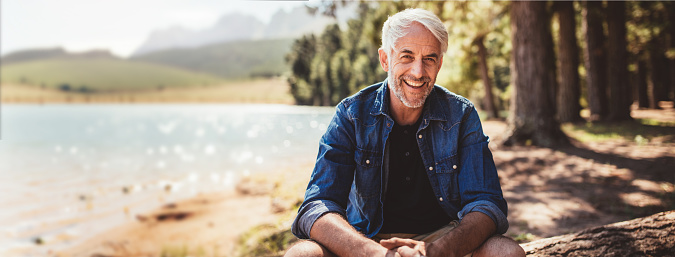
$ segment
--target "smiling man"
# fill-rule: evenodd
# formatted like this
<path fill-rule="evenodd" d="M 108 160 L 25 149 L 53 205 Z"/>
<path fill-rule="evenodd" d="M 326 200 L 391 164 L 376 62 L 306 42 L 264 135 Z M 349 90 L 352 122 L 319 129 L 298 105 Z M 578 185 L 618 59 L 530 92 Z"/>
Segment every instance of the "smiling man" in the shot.
<path fill-rule="evenodd" d="M 380 65 L 388 74 L 387 80 L 368 87 L 345 99 L 337 106 L 335 116 L 321 140 L 316 165 L 307 188 L 304 201 L 292 226 L 292 232 L 303 240 L 289 249 L 285 256 L 524 256 L 524 250 L 514 241 L 501 235 L 508 229 L 507 205 L 503 197 L 494 162 L 476 110 L 470 101 L 434 84 L 442 63 L 443 53 L 447 50 L 448 34 L 443 24 L 433 13 L 420 9 L 408 9 L 392 16 L 385 22 L 382 33 L 382 46 L 379 50 Z"/>

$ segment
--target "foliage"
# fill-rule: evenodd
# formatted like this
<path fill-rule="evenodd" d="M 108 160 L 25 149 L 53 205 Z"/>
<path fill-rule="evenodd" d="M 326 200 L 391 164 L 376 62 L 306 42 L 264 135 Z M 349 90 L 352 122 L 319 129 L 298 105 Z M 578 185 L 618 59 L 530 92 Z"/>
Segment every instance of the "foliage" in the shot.
<path fill-rule="evenodd" d="M 345 97 L 363 88 L 386 78 L 386 74 L 380 67 L 377 50 L 381 41 L 381 28 L 388 17 L 406 8 L 424 8 L 437 14 L 449 26 L 450 34 L 448 51 L 444 57 L 444 64 L 436 82 L 459 94 L 477 99 L 481 97 L 483 93 L 478 72 L 476 49 L 472 43 L 478 37 L 485 37 L 488 53 L 488 64 L 493 73 L 496 89 L 495 95 L 502 95 L 509 83 L 509 73 L 510 43 L 508 27 L 508 18 L 504 13 L 509 4 L 500 2 L 474 1 L 433 1 L 429 2 L 407 1 L 377 2 L 361 3 L 358 8 L 358 17 L 348 22 L 345 30 L 335 25 L 328 26 L 320 36 L 306 35 L 295 41 L 286 59 L 291 70 L 288 80 L 297 103 L 305 105 L 334 105 Z M 505 109 L 509 99 L 498 99 L 498 105 Z M 330 10 L 336 6 L 328 6 L 320 9 Z"/>
<path fill-rule="evenodd" d="M 131 90 L 141 90 L 156 89 L 160 87 L 178 87 L 214 85 L 223 82 L 221 78 L 160 65 L 115 59 L 57 58 L 23 62 L 7 65 L 3 65 L 0 71 L 2 83 L 11 83 L 37 86 L 65 91 L 94 92 L 109 92 Z"/>
<path fill-rule="evenodd" d="M 379 28 L 386 18 L 387 13 L 380 11 L 375 3 L 361 3 L 358 8 L 359 18 L 348 21 L 346 30 L 342 30 L 337 24 L 327 26 L 323 33 L 319 36 L 307 35 L 295 40 L 286 59 L 291 69 L 291 73 L 288 79 L 292 92 L 297 104 L 308 105 L 334 105 L 347 96 L 367 86 L 383 79 L 387 75 L 380 69 L 377 54 L 379 35 Z"/>

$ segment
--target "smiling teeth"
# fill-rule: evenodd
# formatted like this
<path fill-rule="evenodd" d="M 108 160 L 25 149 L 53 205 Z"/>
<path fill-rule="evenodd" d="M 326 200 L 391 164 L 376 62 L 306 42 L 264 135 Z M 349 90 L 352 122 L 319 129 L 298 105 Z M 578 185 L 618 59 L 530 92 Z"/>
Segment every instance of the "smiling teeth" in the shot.
<path fill-rule="evenodd" d="M 424 85 L 424 82 L 415 82 L 407 81 L 408 80 L 404 81 L 409 85 L 415 87 L 420 87 Z"/>

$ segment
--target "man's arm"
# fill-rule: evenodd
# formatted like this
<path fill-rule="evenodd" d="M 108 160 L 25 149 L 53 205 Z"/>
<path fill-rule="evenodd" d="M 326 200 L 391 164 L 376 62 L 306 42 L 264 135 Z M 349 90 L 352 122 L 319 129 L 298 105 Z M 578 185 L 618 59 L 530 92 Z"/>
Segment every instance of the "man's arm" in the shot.
<path fill-rule="evenodd" d="M 426 246 L 426 251 L 429 257 L 442 256 L 464 256 L 477 248 L 491 236 L 495 233 L 496 229 L 495 223 L 493 221 L 490 217 L 480 212 L 470 212 L 463 218 L 458 226 L 446 235 L 431 243 Z"/>
<path fill-rule="evenodd" d="M 335 254 L 339 256 L 394 256 L 395 251 L 390 251 L 374 241 L 365 237 L 357 231 L 341 216 L 335 213 L 327 213 L 315 221 L 310 233 L 310 237 Z"/>

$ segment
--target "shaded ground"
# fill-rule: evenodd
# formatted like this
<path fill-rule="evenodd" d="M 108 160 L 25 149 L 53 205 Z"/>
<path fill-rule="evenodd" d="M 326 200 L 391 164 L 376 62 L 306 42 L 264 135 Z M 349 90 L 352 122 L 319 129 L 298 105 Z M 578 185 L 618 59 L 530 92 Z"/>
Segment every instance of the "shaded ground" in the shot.
<path fill-rule="evenodd" d="M 566 132 L 577 138 L 591 138 L 586 143 L 573 139 L 573 146 L 555 149 L 532 147 L 515 147 L 492 149 L 500 176 L 502 187 L 509 206 L 509 219 L 511 227 L 506 234 L 522 242 L 574 232 L 587 228 L 649 215 L 662 211 L 675 209 L 675 195 L 673 185 L 675 181 L 675 110 L 669 105 L 663 110 L 646 110 L 632 111 L 635 119 L 647 119 L 623 124 L 598 124 L 588 127 L 584 124 L 566 127 Z M 505 123 L 489 121 L 485 123 L 486 134 L 491 134 L 499 140 L 499 131 L 505 130 Z M 643 125 L 643 123 L 665 124 L 669 126 Z"/>

